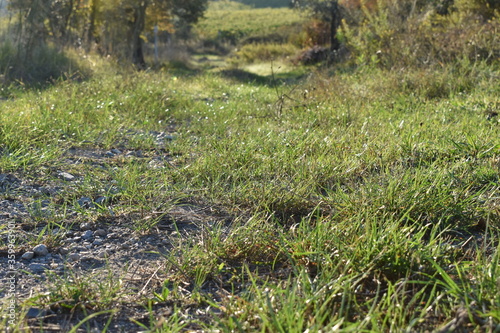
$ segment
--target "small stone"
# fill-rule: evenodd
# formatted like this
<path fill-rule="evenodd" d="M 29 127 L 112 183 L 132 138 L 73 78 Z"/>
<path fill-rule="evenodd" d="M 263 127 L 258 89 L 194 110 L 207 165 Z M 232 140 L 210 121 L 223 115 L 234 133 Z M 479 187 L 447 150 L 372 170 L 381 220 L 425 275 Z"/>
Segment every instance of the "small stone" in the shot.
<path fill-rule="evenodd" d="M 66 248 L 61 248 L 60 247 L 59 252 L 61 255 L 65 255 L 69 253 L 69 250 Z"/>
<path fill-rule="evenodd" d="M 92 244 L 92 245 L 97 246 L 101 246 L 103 243 L 104 242 L 100 239 L 96 239 Z"/>
<path fill-rule="evenodd" d="M 80 229 L 83 230 L 91 230 L 92 228 L 92 227 L 91 223 L 85 222 L 86 223 L 82 223 L 80 226 Z"/>
<path fill-rule="evenodd" d="M 88 230 L 84 232 L 81 237 L 83 238 L 81 239 L 87 240 L 91 239 L 93 236 L 93 232 L 90 230 Z"/>
<path fill-rule="evenodd" d="M 39 273 L 44 272 L 47 268 L 47 266 L 43 264 L 33 263 L 28 266 L 28 267 L 31 271 L 35 273 Z"/>
<path fill-rule="evenodd" d="M 106 151 L 108 152 L 105 152 L 105 156 L 111 158 L 115 156 L 116 155 L 112 152 L 110 151 Z"/>
<path fill-rule="evenodd" d="M 89 208 L 93 208 L 94 206 L 91 199 L 87 197 L 81 197 L 81 198 L 77 200 L 78 205 L 82 208 L 88 209 Z"/>
<path fill-rule="evenodd" d="M 29 308 L 29 309 L 26 314 L 26 317 L 29 318 L 38 318 L 47 316 L 51 312 L 50 310 L 46 310 L 35 308 Z"/>
<path fill-rule="evenodd" d="M 76 261 L 80 260 L 80 255 L 77 253 L 73 253 L 69 255 L 68 254 L 68 259 L 72 261 Z"/>
<path fill-rule="evenodd" d="M 144 157 L 142 150 L 139 150 L 135 151 L 130 151 L 124 156 L 129 157 L 140 157 L 138 158 Z"/>
<path fill-rule="evenodd" d="M 59 178 L 60 178 L 66 181 L 71 181 L 75 180 L 76 177 L 73 175 L 69 173 L 65 172 L 59 172 L 58 174 Z"/>
<path fill-rule="evenodd" d="M 83 261 L 90 261 L 94 260 L 94 257 L 90 255 L 84 255 L 86 256 L 82 256 L 80 260 Z"/>
<path fill-rule="evenodd" d="M 95 202 L 96 204 L 101 205 L 105 204 L 108 200 L 108 198 L 104 196 L 101 196 L 97 198 L 96 197 Z"/>
<path fill-rule="evenodd" d="M 111 152 L 114 154 L 118 155 L 122 153 L 121 150 L 114 148 L 115 149 L 111 149 Z"/>
<path fill-rule="evenodd" d="M 103 229 L 97 229 L 94 234 L 97 236 L 101 237 L 105 237 L 106 235 L 106 231 Z"/>
<path fill-rule="evenodd" d="M 48 250 L 46 246 L 44 244 L 40 244 L 36 246 L 33 249 L 34 254 L 36 254 L 38 256 L 44 256 L 48 254 Z"/>
<path fill-rule="evenodd" d="M 31 260 L 34 256 L 34 252 L 32 251 L 27 251 L 27 252 L 23 254 L 21 258 L 27 260 Z"/>
<path fill-rule="evenodd" d="M 101 251 L 103 252 L 99 252 L 97 256 L 100 258 L 106 258 L 108 257 L 108 253 L 105 251 Z"/>

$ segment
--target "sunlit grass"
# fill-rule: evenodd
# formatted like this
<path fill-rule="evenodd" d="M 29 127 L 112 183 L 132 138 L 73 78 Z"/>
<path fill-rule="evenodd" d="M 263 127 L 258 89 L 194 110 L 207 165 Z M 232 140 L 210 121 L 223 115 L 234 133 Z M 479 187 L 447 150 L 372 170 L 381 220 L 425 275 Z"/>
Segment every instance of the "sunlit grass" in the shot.
<path fill-rule="evenodd" d="M 141 233 L 153 232 L 156 221 L 144 219 L 148 213 L 170 208 L 187 199 L 222 209 L 232 217 L 227 223 L 208 224 L 188 238 L 171 236 L 172 252 L 164 256 L 170 282 L 161 299 L 150 294 L 151 302 L 175 302 L 180 314 L 170 321 L 180 329 L 187 324 L 203 329 L 285 331 L 364 330 L 368 331 L 438 329 L 466 310 L 473 326 L 493 329 L 500 323 L 498 294 L 499 164 L 499 126 L 495 115 L 499 87 L 490 84 L 499 71 L 492 66 L 477 66 L 466 91 L 447 68 L 433 73 L 410 69 L 402 75 L 413 84 L 401 85 L 401 74 L 378 69 L 337 70 L 329 74 L 314 73 L 306 78 L 272 76 L 259 70 L 260 80 L 246 80 L 242 72 L 193 73 L 187 77 L 173 71 L 130 73 L 118 70 L 79 82 L 61 82 L 44 90 L 19 90 L 15 99 L 3 100 L 0 115 L 0 173 L 19 172 L 34 179 L 54 181 L 53 169 L 66 169 L 82 179 L 70 191 L 59 193 L 50 204 L 72 206 L 81 195 L 94 199 L 102 194 L 112 197 L 114 214 L 137 214 L 137 220 L 125 227 Z M 97 296 L 100 285 L 84 278 L 65 282 L 59 293 L 51 292 L 52 301 L 86 293 L 87 301 L 99 311 L 108 309 L 123 293 L 116 284 L 112 294 Z M 116 148 L 126 151 L 141 151 L 143 158 L 115 157 L 97 167 L 91 163 L 65 165 L 62 161 L 69 148 L 104 150 Z M 55 214 L 33 242 L 46 238 L 52 226 L 71 229 L 62 216 Z M 86 210 L 86 219 L 110 218 L 109 209 Z M 167 155 L 170 161 L 162 167 L 153 168 L 149 162 L 157 154 Z M 174 138 L 157 144 L 151 131 L 169 131 Z M 180 315 L 191 306 L 201 309 L 197 318 Z M 443 82 L 434 86 L 438 94 L 428 94 L 429 85 L 436 80 Z M 80 301 L 72 302 L 76 312 Z M 58 235 L 51 236 L 57 246 Z"/>
<path fill-rule="evenodd" d="M 253 36 L 266 35 L 276 33 L 287 34 L 287 30 L 290 30 L 292 25 L 303 23 L 304 17 L 298 12 L 288 8 L 267 8 L 249 9 L 245 8 L 233 9 L 235 8 L 223 9 L 218 9 L 208 10 L 203 19 L 196 25 L 196 31 L 206 38 L 214 38 L 218 37 L 219 32 L 225 33 L 229 33 L 237 38 L 245 36 Z"/>

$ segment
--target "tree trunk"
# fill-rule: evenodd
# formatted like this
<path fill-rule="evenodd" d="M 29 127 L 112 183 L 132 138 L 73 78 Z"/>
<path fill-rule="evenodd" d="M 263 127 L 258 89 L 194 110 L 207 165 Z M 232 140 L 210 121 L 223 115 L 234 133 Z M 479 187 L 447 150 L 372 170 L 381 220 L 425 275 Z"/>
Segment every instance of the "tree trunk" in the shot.
<path fill-rule="evenodd" d="M 340 9 L 337 1 L 333 1 L 331 2 L 330 11 L 330 45 L 331 51 L 335 51 L 339 50 L 340 46 L 340 43 L 337 37 L 337 33 L 340 22 L 341 17 L 340 13 Z"/>
<path fill-rule="evenodd" d="M 91 5 L 91 9 L 89 18 L 89 22 L 87 35 L 86 42 L 86 51 L 89 52 L 92 47 L 92 45 L 96 39 L 96 26 L 97 12 L 99 4 L 99 0 L 92 0 Z"/>
<path fill-rule="evenodd" d="M 144 58 L 143 47 L 143 42 L 141 36 L 141 34 L 144 29 L 145 25 L 145 21 L 146 11 L 147 5 L 145 1 L 142 1 L 139 6 L 135 8 L 133 15 L 134 15 L 134 20 L 132 23 L 131 45 L 132 59 L 133 64 L 137 66 L 140 69 L 146 69 L 146 63 Z"/>

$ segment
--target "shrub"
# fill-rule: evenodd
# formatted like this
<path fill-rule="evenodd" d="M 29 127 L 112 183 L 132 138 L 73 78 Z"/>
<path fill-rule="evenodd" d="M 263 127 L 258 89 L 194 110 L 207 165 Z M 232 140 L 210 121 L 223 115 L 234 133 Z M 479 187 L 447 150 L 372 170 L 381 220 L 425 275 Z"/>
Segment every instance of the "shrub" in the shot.
<path fill-rule="evenodd" d="M 500 19 L 494 18 L 486 23 L 481 20 L 470 20 L 471 16 L 465 16 L 463 11 L 459 16 L 456 12 L 446 16 L 439 15 L 433 7 L 422 7 L 417 11 L 412 12 L 402 5 L 398 7 L 386 7 L 382 6 L 374 13 L 366 13 L 364 20 L 357 25 L 343 22 L 343 33 L 352 56 L 352 61 L 358 64 L 368 64 L 380 66 L 387 68 L 414 66 L 428 66 L 432 64 L 441 64 L 454 62 L 458 59 L 466 58 L 473 62 L 483 60 L 490 62 L 500 58 L 500 48 L 497 32 L 500 27 Z"/>
<path fill-rule="evenodd" d="M 329 48 L 317 45 L 302 51 L 298 56 L 297 55 L 296 61 L 303 64 L 308 65 L 316 64 L 324 61 L 328 59 L 330 52 Z"/>

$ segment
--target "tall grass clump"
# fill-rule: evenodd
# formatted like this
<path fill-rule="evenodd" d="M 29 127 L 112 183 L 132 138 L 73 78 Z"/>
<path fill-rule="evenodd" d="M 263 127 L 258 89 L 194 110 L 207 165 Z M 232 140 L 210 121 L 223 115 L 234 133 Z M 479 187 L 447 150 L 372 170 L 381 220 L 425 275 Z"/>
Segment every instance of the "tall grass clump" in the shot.
<path fill-rule="evenodd" d="M 77 63 L 61 52 L 57 49 L 46 44 L 42 44 L 32 49 L 27 50 L 23 48 L 14 41 L 10 39 L 6 39 L 0 46 L 0 72 L 3 77 L 3 83 L 16 82 L 21 82 L 24 84 L 43 84 L 63 78 L 71 77 L 75 73 L 79 72 Z"/>
<path fill-rule="evenodd" d="M 353 21 L 348 19 L 343 20 L 342 37 L 351 53 L 352 61 L 359 65 L 374 65 L 386 68 L 397 68 L 443 66 L 461 59 L 467 59 L 472 62 L 485 61 L 489 63 L 499 60 L 500 54 L 498 31 L 500 24 L 500 18 L 490 5 L 480 5 L 476 2 L 458 2 L 453 6 L 444 10 L 434 6 L 428 1 L 413 2 L 407 1 L 380 1 L 376 10 L 364 10 L 364 15 Z"/>

